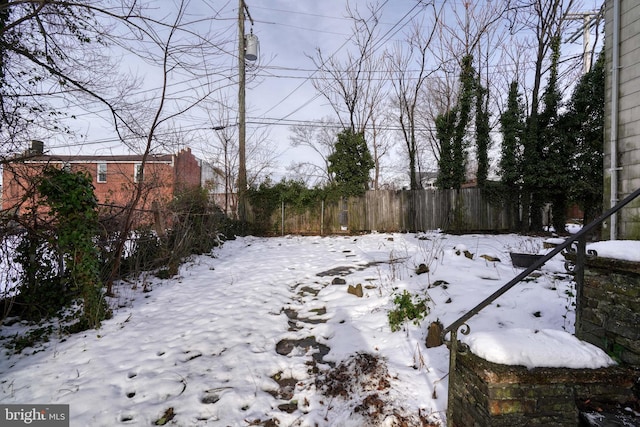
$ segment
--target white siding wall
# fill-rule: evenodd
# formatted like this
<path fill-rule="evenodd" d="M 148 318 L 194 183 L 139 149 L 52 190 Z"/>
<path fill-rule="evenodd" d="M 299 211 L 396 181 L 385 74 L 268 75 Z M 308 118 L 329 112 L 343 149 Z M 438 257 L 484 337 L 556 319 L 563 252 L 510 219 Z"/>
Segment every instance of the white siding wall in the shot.
<path fill-rule="evenodd" d="M 620 44 L 619 107 L 618 139 L 617 146 L 617 164 L 620 169 L 618 173 L 618 195 L 614 198 L 622 199 L 640 186 L 640 2 L 636 0 L 621 0 Z M 610 184 L 611 180 L 611 113 L 612 109 L 611 98 L 611 83 L 613 32 L 613 0 L 606 0 L 605 44 L 607 65 L 605 118 L 604 207 L 610 206 L 611 200 Z M 618 219 L 618 239 L 640 239 L 640 200 L 636 200 L 629 208 L 624 209 Z"/>

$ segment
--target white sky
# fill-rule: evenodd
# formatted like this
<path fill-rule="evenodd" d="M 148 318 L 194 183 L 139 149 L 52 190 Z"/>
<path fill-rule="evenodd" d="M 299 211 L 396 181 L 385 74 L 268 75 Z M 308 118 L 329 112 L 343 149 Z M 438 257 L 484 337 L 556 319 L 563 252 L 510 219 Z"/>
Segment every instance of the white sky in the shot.
<path fill-rule="evenodd" d="M 245 23 L 246 34 L 253 30 L 260 40 L 260 57 L 255 66 L 247 67 L 247 76 L 250 82 L 246 92 L 247 114 L 247 141 L 273 147 L 280 174 L 291 161 L 310 155 L 307 151 L 291 149 L 289 142 L 289 126 L 296 123 L 308 123 L 333 114 L 325 99 L 316 92 L 309 80 L 318 74 L 309 55 L 314 55 L 316 48 L 320 48 L 325 56 L 344 57 L 344 52 L 351 46 L 352 22 L 346 18 L 346 1 L 274 0 L 263 2 L 246 0 L 247 7 L 254 22 L 253 27 L 248 19 Z M 228 41 L 220 46 L 227 53 L 211 61 L 223 65 L 219 82 L 228 87 L 220 92 L 234 102 L 237 98 L 236 75 L 237 1 L 191 0 L 188 10 L 189 18 L 196 19 L 217 15 L 210 27 L 222 36 Z M 106 153 L 121 153 L 123 149 L 105 122 L 92 116 L 80 115 L 71 125 L 83 135 L 85 144 L 67 140 L 51 141 L 48 145 L 58 153 L 62 150 L 67 154 Z M 379 29 L 385 43 L 379 45 L 378 53 L 397 40 L 403 40 L 411 18 L 422 18 L 423 8 L 412 0 L 381 0 L 382 12 Z M 187 133 L 183 143 L 192 147 L 198 156 L 207 157 L 210 150 L 211 121 L 203 110 L 195 109 L 179 117 L 174 124 Z M 123 61 L 122 66 L 141 74 L 149 72 L 148 68 L 129 58 Z M 157 88 L 158 74 L 146 74 L 144 90 Z M 583 0 L 584 10 L 596 9 L 602 0 Z M 366 1 L 358 0 L 350 2 L 367 17 Z M 567 44 L 562 48 L 574 53 L 581 49 L 579 39 L 577 43 Z M 463 10 L 464 1 L 447 1 L 447 7 Z M 481 9 L 492 2 L 473 2 Z M 233 112 L 228 115 L 233 123 L 237 115 Z M 159 13 L 172 13 L 159 7 Z"/>

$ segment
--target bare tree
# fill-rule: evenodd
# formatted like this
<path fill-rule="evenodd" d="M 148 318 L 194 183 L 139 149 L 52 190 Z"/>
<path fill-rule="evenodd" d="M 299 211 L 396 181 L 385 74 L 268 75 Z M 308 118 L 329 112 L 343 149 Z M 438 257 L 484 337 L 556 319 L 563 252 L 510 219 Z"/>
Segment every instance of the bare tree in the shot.
<path fill-rule="evenodd" d="M 107 50 L 100 48 L 119 39 L 113 30 L 116 24 L 135 27 L 130 18 L 141 11 L 135 1 L 119 10 L 98 2 L 36 1 L 7 0 L 0 3 L 0 134 L 2 138 L 0 149 L 0 161 L 20 155 L 30 139 L 48 138 L 53 134 L 70 133 L 70 127 L 64 123 L 70 114 L 65 112 L 71 107 L 86 105 L 88 99 L 101 104 L 116 121 L 122 119 L 121 110 L 125 107 L 127 98 L 121 95 L 132 91 L 139 81 L 127 78 L 113 71 L 117 65 L 115 59 L 109 56 Z"/>
<path fill-rule="evenodd" d="M 318 121 L 317 125 L 300 125 L 292 126 L 290 139 L 292 147 L 301 147 L 309 149 L 317 155 L 321 164 L 308 160 L 294 162 L 290 165 L 289 169 L 300 176 L 304 176 L 311 177 L 313 182 L 307 182 L 307 184 L 316 185 L 328 184 L 332 182 L 332 175 L 328 172 L 329 166 L 328 157 L 333 153 L 335 141 L 340 130 L 340 126 L 329 118 L 323 118 Z"/>
<path fill-rule="evenodd" d="M 158 66 L 160 74 L 160 90 L 152 99 L 147 121 L 139 119 L 126 123 L 126 129 L 144 136 L 142 140 L 142 160 L 140 172 L 142 179 L 138 179 L 130 201 L 125 212 L 120 235 L 114 249 L 114 256 L 107 293 L 111 293 L 112 281 L 118 277 L 121 260 L 126 241 L 134 225 L 134 214 L 143 199 L 150 182 L 145 175 L 146 162 L 153 152 L 163 145 L 160 132 L 164 127 L 170 127 L 175 118 L 193 109 L 204 101 L 216 88 L 206 85 L 202 87 L 198 79 L 207 79 L 209 75 L 206 65 L 207 54 L 211 49 L 210 42 L 204 37 L 193 32 L 186 17 L 187 1 L 183 0 L 177 5 L 175 19 L 166 23 L 160 23 L 154 20 L 144 19 L 135 27 L 142 42 L 140 46 L 132 47 L 131 51 L 143 56 L 149 62 Z M 189 97 L 183 91 L 187 88 L 181 88 L 179 93 L 172 92 L 171 80 L 174 76 L 197 82 L 198 86 L 189 88 Z"/>
<path fill-rule="evenodd" d="M 247 168 L 248 170 L 247 183 L 249 187 L 257 187 L 259 183 L 271 179 L 278 157 L 278 153 L 274 144 L 270 136 L 270 131 L 268 127 L 261 126 L 253 129 L 251 131 L 247 145 Z"/>
<path fill-rule="evenodd" d="M 173 4 L 174 12 L 159 11 L 135 0 L 64 1 L 60 0 L 36 1 L 6 0 L 0 3 L 0 161 L 16 161 L 24 150 L 24 144 L 32 139 L 52 139 L 63 132 L 73 138 L 69 124 L 73 111 L 84 110 L 92 114 L 109 118 L 113 131 L 121 142 L 146 160 L 154 153 L 178 146 L 182 142 L 173 137 L 184 133 L 175 124 L 176 118 L 192 109 L 221 86 L 215 80 L 217 71 L 215 59 L 226 55 L 225 43 L 231 46 L 232 40 L 211 32 L 200 17 L 193 21 L 187 14 L 188 0 Z M 144 180 L 137 182 L 124 212 L 120 240 L 116 248 L 111 278 L 116 276 L 124 245 L 133 224 L 135 210 L 143 200 L 152 179 L 149 172 Z M 142 81 L 120 73 L 119 65 L 123 57 L 132 63 L 137 62 L 144 65 L 156 87 L 135 90 Z M 144 177 L 145 160 L 141 170 Z"/>
<path fill-rule="evenodd" d="M 430 81 L 424 94 L 426 101 L 423 110 L 423 116 L 428 124 L 433 124 L 438 116 L 451 110 L 458 99 L 460 86 L 457 78 L 461 75 L 463 58 L 473 57 L 473 67 L 477 72 L 476 85 L 478 89 L 482 88 L 482 100 L 474 108 L 492 112 L 510 82 L 502 83 L 498 75 L 493 70 L 500 65 L 501 58 L 500 53 L 504 50 L 506 33 L 503 29 L 507 12 L 512 8 L 509 0 L 499 0 L 481 4 L 471 2 L 449 3 L 445 17 L 437 22 L 437 36 L 430 49 L 431 53 L 442 66 Z M 485 165 L 489 164 L 486 155 L 488 141 L 486 137 L 479 138 L 483 141 L 477 148 L 478 140 L 472 131 L 472 127 L 475 123 L 477 133 L 478 123 L 472 118 L 465 129 L 465 155 L 468 167 L 466 174 L 468 179 L 477 174 L 476 169 L 480 164 L 482 178 L 485 176 Z M 440 164 L 442 149 L 432 126 L 425 126 L 428 132 L 427 138 L 431 147 L 431 154 Z M 497 125 L 497 115 L 493 115 L 493 122 L 489 122 L 489 130 Z M 493 89 L 498 82 L 503 85 L 494 92 Z M 482 158 L 481 162 L 473 158 L 473 153 Z M 482 135 L 486 135 L 486 126 L 482 124 Z M 484 123 L 488 117 L 481 115 Z"/>
<path fill-rule="evenodd" d="M 420 109 L 421 95 L 429 77 L 437 70 L 428 68 L 429 49 L 436 33 L 437 23 L 440 18 L 441 9 L 437 10 L 434 4 L 431 4 L 432 17 L 433 21 L 430 31 L 425 31 L 424 22 L 413 21 L 405 43 L 396 43 L 387 57 L 387 62 L 391 71 L 391 81 L 394 93 L 394 100 L 397 113 L 398 122 L 405 145 L 409 161 L 409 172 L 410 186 L 411 190 L 421 188 L 421 182 L 419 178 L 420 167 L 419 162 L 419 143 L 418 124 Z"/>
<path fill-rule="evenodd" d="M 202 150 L 209 168 L 223 183 L 224 208 L 227 213 L 238 218 L 238 173 L 239 151 L 237 123 L 232 115 L 236 110 L 234 100 L 220 92 L 215 101 L 208 101 L 203 106 L 209 117 L 209 127 L 199 137 L 202 142 Z M 247 183 L 249 187 L 255 187 L 260 182 L 266 179 L 273 171 L 277 155 L 266 128 L 258 127 L 252 130 L 246 143 L 246 157 L 248 174 Z"/>
<path fill-rule="evenodd" d="M 376 190 L 380 189 L 383 169 L 385 160 L 392 147 L 392 132 L 386 130 L 392 125 L 393 121 L 392 117 L 388 114 L 390 107 L 388 102 L 379 102 L 372 106 L 370 129 L 369 133 L 372 147 L 371 153 L 374 163 L 373 189 Z"/>
<path fill-rule="evenodd" d="M 524 39 L 535 53 L 530 102 L 530 110 L 533 115 L 538 114 L 542 79 L 548 69 L 550 62 L 550 53 L 554 39 L 561 36 L 568 23 L 566 16 L 570 13 L 574 12 L 578 5 L 577 0 L 537 0 L 531 1 L 515 0 L 515 6 L 511 12 L 512 32 L 517 31 L 525 35 Z"/>
<path fill-rule="evenodd" d="M 238 160 L 237 127 L 231 116 L 232 108 L 232 102 L 221 93 L 215 102 L 209 102 L 204 105 L 208 115 L 210 126 L 201 137 L 205 142 L 202 150 L 209 166 L 217 177 L 212 177 L 212 180 L 221 179 L 223 183 L 224 211 L 227 215 L 237 215 L 236 209 L 237 205 L 237 196 L 235 183 L 237 182 Z"/>
<path fill-rule="evenodd" d="M 120 143 L 137 153 L 149 153 L 175 146 L 170 136 L 174 134 L 173 118 L 195 105 L 214 89 L 215 59 L 221 57 L 226 41 L 215 34 L 202 33 L 197 23 L 185 20 L 186 1 L 177 6 L 182 20 L 177 27 L 175 21 L 166 21 L 157 11 L 135 0 L 64 1 L 60 0 L 38 1 L 7 0 L 0 3 L 0 151 L 0 162 L 5 168 L 31 154 L 26 147 L 34 138 L 50 142 L 64 135 L 65 140 L 76 141 L 80 147 L 84 138 L 72 131 L 74 116 L 83 112 L 107 120 Z M 148 69 L 150 74 L 163 83 L 160 87 L 141 89 L 142 80 L 131 73 L 124 73 L 120 67 L 123 57 L 132 65 L 138 63 Z M 167 52 L 166 65 L 158 49 L 168 34 L 172 34 L 173 51 Z M 154 117 L 159 103 L 165 116 Z"/>
<path fill-rule="evenodd" d="M 347 3 L 347 14 L 354 24 L 351 38 L 355 52 L 349 49 L 345 51 L 344 59 L 339 59 L 334 55 L 327 57 L 318 47 L 315 57 L 311 57 L 320 74 L 319 78 L 312 80 L 316 90 L 326 98 L 344 129 L 349 129 L 356 133 L 364 132 L 370 117 L 370 103 L 377 98 L 379 85 L 374 84 L 382 80 L 378 70 L 374 67 L 375 63 L 374 52 L 380 12 L 380 6 L 368 5 L 369 16 L 364 18 L 357 8 L 353 9 Z"/>
<path fill-rule="evenodd" d="M 375 54 L 381 45 L 379 33 L 379 20 L 382 8 L 381 4 L 368 4 L 366 14 L 348 4 L 346 13 L 353 23 L 352 36 L 352 49 L 347 49 L 342 59 L 338 59 L 334 56 L 326 57 L 319 48 L 312 59 L 321 76 L 313 81 L 316 90 L 325 97 L 335 112 L 342 128 L 365 135 L 368 144 L 374 154 L 374 188 L 378 188 L 380 175 L 381 159 L 387 151 L 385 139 L 381 137 L 380 119 L 383 106 L 388 75 L 384 66 L 384 54 Z"/>

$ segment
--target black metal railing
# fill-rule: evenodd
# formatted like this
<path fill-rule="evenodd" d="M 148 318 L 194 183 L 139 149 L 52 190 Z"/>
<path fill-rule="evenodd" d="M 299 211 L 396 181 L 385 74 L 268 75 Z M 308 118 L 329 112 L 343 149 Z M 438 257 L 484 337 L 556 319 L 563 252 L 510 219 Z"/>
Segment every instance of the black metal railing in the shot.
<path fill-rule="evenodd" d="M 584 227 L 577 233 L 569 237 L 547 254 L 543 256 L 526 269 L 444 329 L 442 333 L 442 341 L 448 343 L 450 354 L 449 379 L 449 396 L 447 412 L 447 425 L 452 427 L 452 393 L 453 377 L 456 365 L 456 355 L 458 351 L 458 345 L 457 334 L 459 329 L 464 328 L 459 331 L 465 335 L 470 334 L 470 329 L 466 322 L 533 272 L 538 269 L 555 256 L 565 250 L 575 254 L 575 262 L 573 270 L 576 287 L 576 300 L 579 301 L 581 297 L 584 277 L 584 267 L 587 256 L 586 249 L 586 237 L 597 227 L 640 195 L 640 187 L 632 193 L 593 221 Z M 576 315 L 576 330 L 578 329 L 581 321 L 577 312 Z M 446 334 L 450 334 L 450 339 L 446 340 Z"/>

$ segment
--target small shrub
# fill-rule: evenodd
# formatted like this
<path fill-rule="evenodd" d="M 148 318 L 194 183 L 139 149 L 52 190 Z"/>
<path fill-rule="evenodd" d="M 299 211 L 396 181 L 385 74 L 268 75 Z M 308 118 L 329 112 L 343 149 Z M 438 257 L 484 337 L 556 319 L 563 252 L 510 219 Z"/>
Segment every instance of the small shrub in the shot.
<path fill-rule="evenodd" d="M 158 266 L 158 261 L 161 255 L 161 243 L 155 232 L 149 228 L 141 228 L 136 231 L 135 238 L 132 239 L 130 247 L 122 261 L 121 268 L 121 273 L 124 277 L 129 274 L 136 274 L 142 271 L 150 270 Z"/>
<path fill-rule="evenodd" d="M 59 265 L 55 250 L 48 242 L 48 236 L 38 233 L 33 230 L 27 230 L 20 238 L 20 242 L 16 248 L 13 261 L 21 266 L 21 271 L 18 278 L 18 287 L 19 293 L 15 296 L 12 306 L 11 314 L 19 316 L 26 320 L 39 321 L 54 315 L 71 301 L 73 292 L 69 288 L 63 275 L 58 269 Z"/>
<path fill-rule="evenodd" d="M 411 320 L 415 326 L 420 324 L 420 323 L 428 314 L 430 310 L 428 306 L 430 300 L 429 296 L 421 297 L 418 295 L 411 295 L 408 291 L 404 290 L 402 294 L 395 297 L 393 301 L 396 307 L 388 313 L 388 319 L 392 332 L 400 331 L 402 324 L 406 321 Z"/>
<path fill-rule="evenodd" d="M 222 245 L 224 241 L 235 238 L 241 228 L 238 222 L 227 218 L 222 211 L 209 201 L 208 196 L 204 190 L 199 188 L 184 190 L 162 209 L 171 219 L 169 228 L 159 235 L 155 228 L 148 226 L 136 228 L 135 235 L 131 240 L 128 251 L 122 261 L 120 268 L 120 276 L 136 275 L 144 271 L 155 271 L 156 276 L 165 280 L 177 274 L 181 263 L 191 255 L 201 255 L 209 252 L 214 248 Z"/>

